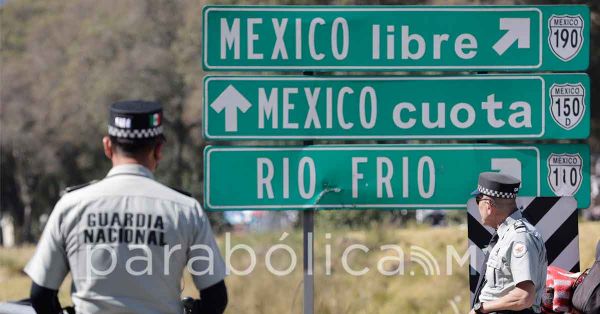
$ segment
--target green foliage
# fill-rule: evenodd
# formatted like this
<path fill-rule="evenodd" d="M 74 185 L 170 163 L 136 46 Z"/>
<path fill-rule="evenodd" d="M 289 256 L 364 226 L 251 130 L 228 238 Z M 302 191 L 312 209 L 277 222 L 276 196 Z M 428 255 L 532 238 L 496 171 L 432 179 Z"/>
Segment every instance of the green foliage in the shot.
<path fill-rule="evenodd" d="M 110 103 L 123 99 L 153 99 L 162 102 L 165 108 L 168 141 L 164 158 L 158 169 L 157 178 L 165 184 L 189 190 L 197 199 L 202 199 L 202 150 L 206 144 L 201 136 L 202 69 L 200 64 L 201 48 L 201 11 L 204 1 L 191 0 L 169 1 L 155 0 L 133 1 L 57 1 L 13 0 L 0 5 L 1 82 L 0 95 L 0 152 L 1 164 L 0 215 L 7 213 L 15 217 L 22 231 L 22 239 L 30 239 L 37 216 L 49 212 L 65 187 L 103 177 L 111 165 L 102 154 L 101 137 L 106 131 L 107 108 Z M 363 226 L 394 218 L 396 214 L 373 211 L 322 213 L 326 220 L 335 225 Z M 222 0 L 220 4 L 314 4 L 323 5 L 368 4 L 443 4 L 438 1 L 366 1 L 362 0 L 258 1 Z M 598 3 L 592 1 L 592 44 L 590 72 L 594 95 L 600 80 L 598 38 Z M 591 143 L 594 152 L 600 151 L 599 110 L 595 109 Z M 222 215 L 211 214 L 217 229 L 222 223 Z M 487 4 L 495 1 L 476 1 Z"/>
<path fill-rule="evenodd" d="M 12 1 L 0 7 L 2 15 L 2 88 L 0 92 L 2 129 L 1 140 L 2 162 L 12 161 L 10 168 L 2 173 L 2 212 L 20 212 L 14 208 L 31 208 L 33 218 L 50 210 L 59 197 L 59 192 L 66 187 L 103 177 L 110 167 L 110 162 L 102 155 L 101 138 L 106 132 L 107 105 L 117 100 L 126 99 L 151 99 L 160 101 L 165 107 L 168 144 L 156 176 L 165 184 L 189 189 L 195 197 L 201 197 L 201 154 L 204 143 L 201 137 L 200 122 L 201 79 L 203 74 L 199 64 L 201 30 L 199 15 L 203 3 L 196 1 L 100 1 L 96 2 L 28 1 Z M 17 223 L 28 223 L 30 219 L 23 217 Z M 26 239 L 30 228 L 26 226 L 23 230 Z M 15 182 L 10 189 L 6 183 Z"/>

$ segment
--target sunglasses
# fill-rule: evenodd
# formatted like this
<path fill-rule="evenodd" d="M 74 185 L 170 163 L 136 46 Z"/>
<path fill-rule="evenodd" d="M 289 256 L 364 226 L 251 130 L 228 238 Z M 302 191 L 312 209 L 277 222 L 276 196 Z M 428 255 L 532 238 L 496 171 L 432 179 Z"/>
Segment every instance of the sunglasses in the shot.
<path fill-rule="evenodd" d="M 493 199 L 489 198 L 484 198 L 483 199 L 484 195 L 480 194 L 478 195 L 477 195 L 475 199 L 478 206 L 480 202 L 485 201 L 490 201 L 490 203 L 493 203 Z"/>

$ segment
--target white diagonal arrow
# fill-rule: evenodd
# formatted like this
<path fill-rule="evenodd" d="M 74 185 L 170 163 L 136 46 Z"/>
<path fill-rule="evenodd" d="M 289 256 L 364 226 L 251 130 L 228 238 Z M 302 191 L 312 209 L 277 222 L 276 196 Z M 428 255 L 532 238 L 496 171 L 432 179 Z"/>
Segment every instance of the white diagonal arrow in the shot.
<path fill-rule="evenodd" d="M 494 44 L 493 49 L 499 54 L 497 55 L 502 55 L 516 41 L 518 48 L 530 48 L 530 18 L 500 18 L 500 29 L 508 31 Z"/>
<path fill-rule="evenodd" d="M 236 132 L 238 128 L 237 127 L 237 111 L 238 109 L 244 113 L 252 106 L 250 102 L 240 93 L 232 86 L 234 85 L 229 85 L 212 103 L 209 107 L 213 108 L 218 114 L 225 109 L 225 130 L 228 132 Z"/>

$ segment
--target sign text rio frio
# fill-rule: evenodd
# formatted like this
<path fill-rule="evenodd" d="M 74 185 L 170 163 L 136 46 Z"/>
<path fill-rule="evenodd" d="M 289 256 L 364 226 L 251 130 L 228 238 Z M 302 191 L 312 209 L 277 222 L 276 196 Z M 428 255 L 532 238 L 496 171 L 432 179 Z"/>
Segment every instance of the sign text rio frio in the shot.
<path fill-rule="evenodd" d="M 479 172 L 498 171 L 522 179 L 521 196 L 575 196 L 580 207 L 587 208 L 590 202 L 590 189 L 589 146 L 581 144 L 557 145 L 476 145 L 364 145 L 285 147 L 206 147 L 204 155 L 204 189 L 205 207 L 209 210 L 232 210 L 255 209 L 260 210 L 309 209 L 313 208 L 328 209 L 462 209 L 476 185 Z"/>

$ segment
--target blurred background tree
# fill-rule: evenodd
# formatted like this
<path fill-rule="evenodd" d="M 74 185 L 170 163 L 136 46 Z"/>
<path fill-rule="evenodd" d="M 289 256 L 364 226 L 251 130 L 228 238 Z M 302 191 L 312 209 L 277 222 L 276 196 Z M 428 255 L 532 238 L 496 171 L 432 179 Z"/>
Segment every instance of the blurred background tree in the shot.
<path fill-rule="evenodd" d="M 14 0 L 0 4 L 1 59 L 0 65 L 0 216 L 9 217 L 16 223 L 17 242 L 33 241 L 41 228 L 37 218 L 49 213 L 65 187 L 104 177 L 111 164 L 102 154 L 101 138 L 106 132 L 107 107 L 111 102 L 123 99 L 149 99 L 161 101 L 166 113 L 167 150 L 156 175 L 163 183 L 188 190 L 198 199 L 202 199 L 202 151 L 206 143 L 201 135 L 202 78 L 205 74 L 201 67 L 201 9 L 205 2 L 196 0 L 166 1 L 153 0 L 135 1 L 56 1 Z M 599 2 L 589 2 L 592 12 L 592 46 L 589 71 L 594 96 L 598 93 L 600 52 L 598 48 Z M 336 224 L 350 225 L 399 218 L 398 212 L 389 214 L 374 212 L 366 218 L 362 214 L 338 212 L 333 218 Z M 457 1 L 388 1 L 340 0 L 302 2 L 302 4 L 453 4 Z M 600 113 L 592 111 L 593 116 L 591 144 L 593 153 L 600 152 Z M 460 1 L 460 4 L 510 4 L 514 1 Z M 222 214 L 210 214 L 217 230 L 223 226 Z M 270 4 L 300 4 L 293 1 L 269 1 Z M 245 4 L 267 4 L 263 1 L 246 1 Z M 540 1 L 516 1 L 521 5 Z M 563 3 L 584 3 L 580 1 L 559 1 Z M 234 4 L 238 1 L 222 1 L 226 4 Z"/>

